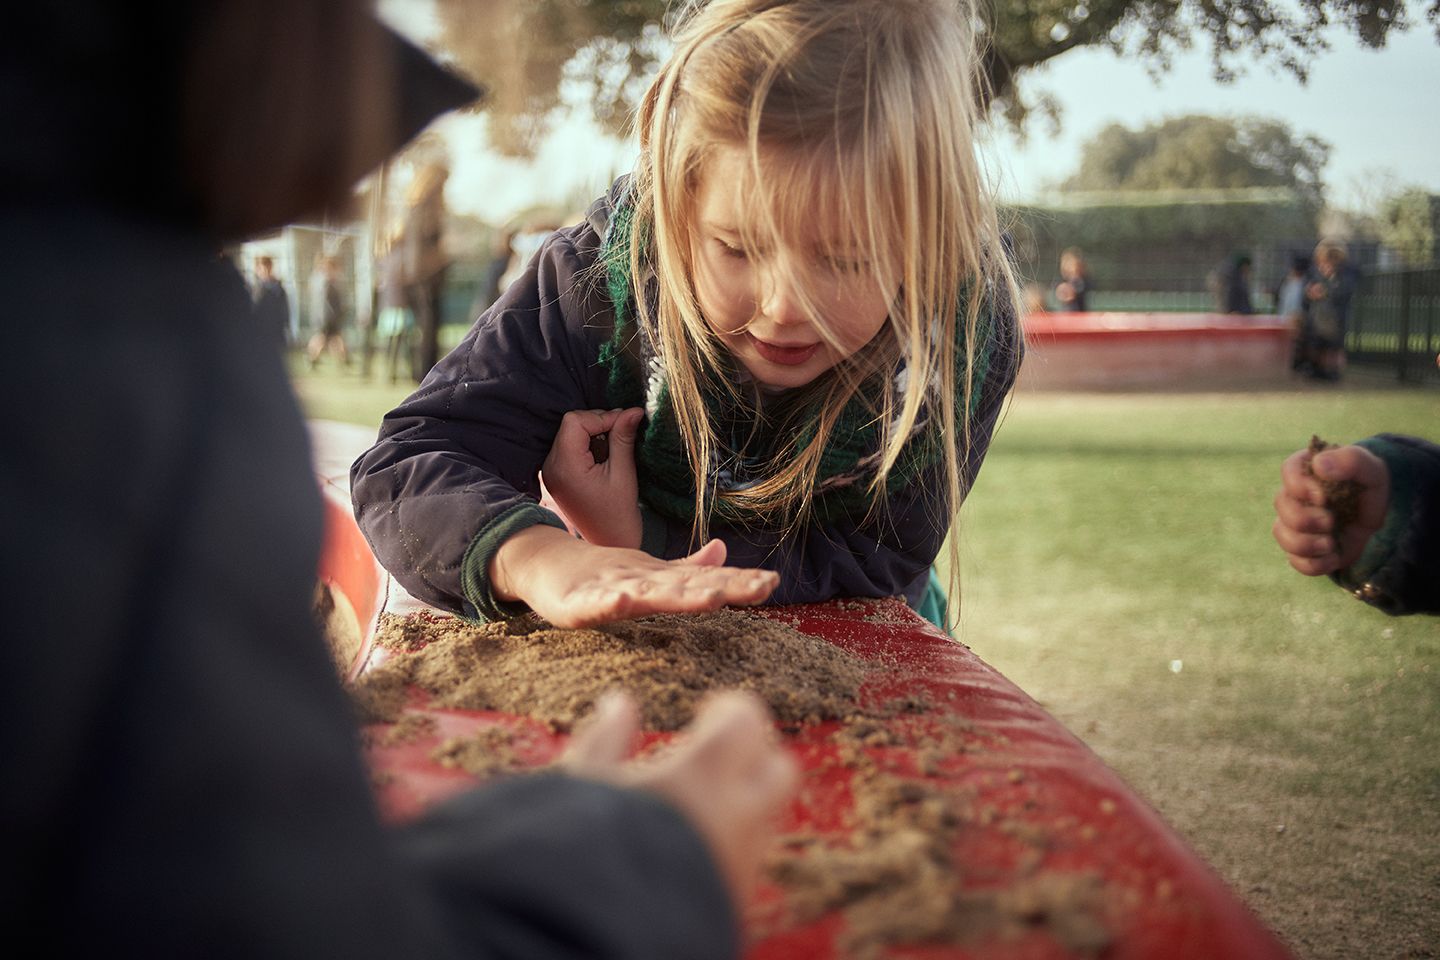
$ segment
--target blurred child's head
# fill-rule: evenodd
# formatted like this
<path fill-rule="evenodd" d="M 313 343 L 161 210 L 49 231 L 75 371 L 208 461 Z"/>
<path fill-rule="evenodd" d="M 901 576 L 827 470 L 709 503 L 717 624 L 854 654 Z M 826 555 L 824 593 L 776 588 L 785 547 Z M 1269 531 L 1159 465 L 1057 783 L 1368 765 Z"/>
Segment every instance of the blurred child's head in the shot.
<path fill-rule="evenodd" d="M 1069 280 L 1084 276 L 1086 271 L 1086 263 L 1082 251 L 1076 247 L 1070 247 L 1061 253 L 1059 265 L 1062 277 Z"/>
<path fill-rule="evenodd" d="M 1315 253 L 1315 263 L 1317 268 L 1324 276 L 1329 277 L 1334 275 L 1347 258 L 1345 248 L 1337 242 L 1327 240 L 1321 242 L 1317 247 Z"/>
<path fill-rule="evenodd" d="M 909 387 L 898 402 L 882 389 L 874 402 L 881 422 L 901 425 L 887 441 L 883 472 L 889 468 L 929 389 L 953 397 L 955 328 L 963 287 L 999 280 L 1007 302 L 1014 297 L 993 208 L 973 147 L 979 87 L 970 7 L 952 0 L 716 0 L 685 5 L 673 53 L 646 94 L 638 117 L 642 155 L 637 171 L 637 215 L 651 231 L 636 231 L 631 264 L 653 261 L 661 288 L 656 323 L 677 406 L 692 452 L 705 449 L 703 413 L 692 395 L 733 357 L 761 385 L 812 390 L 833 408 L 866 383 L 886 382 L 902 362 L 910 369 Z M 974 325 L 980 307 L 976 296 L 958 322 Z"/>
<path fill-rule="evenodd" d="M 269 281 L 273 276 L 273 257 L 266 255 L 261 255 L 256 258 L 255 263 L 255 271 L 258 278 L 263 281 Z"/>

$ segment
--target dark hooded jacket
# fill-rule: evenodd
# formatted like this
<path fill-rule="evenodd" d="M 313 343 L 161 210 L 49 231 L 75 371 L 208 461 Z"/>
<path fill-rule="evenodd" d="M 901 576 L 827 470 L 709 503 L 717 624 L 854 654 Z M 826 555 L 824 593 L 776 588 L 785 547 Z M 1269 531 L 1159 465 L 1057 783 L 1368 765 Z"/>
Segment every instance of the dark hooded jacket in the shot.
<path fill-rule="evenodd" d="M 359 5 L 339 0 L 129 4 L 21 4 L 0 34 L 0 238 L 10 314 L 0 378 L 8 444 L 0 481 L 1 587 L 10 659 L 0 675 L 0 908 L 12 937 L 47 956 L 244 957 L 723 957 L 736 952 L 733 915 L 721 880 L 695 831 L 659 798 L 559 776 L 532 777 L 464 796 L 404 829 L 383 828 L 372 804 L 352 716 L 309 611 L 321 533 L 320 503 L 300 416 L 269 332 L 255 329 L 242 278 L 216 253 L 224 242 L 345 199 L 351 180 L 414 134 L 429 118 L 476 95 L 375 24 Z M 387 113 L 375 94 L 404 90 Z"/>

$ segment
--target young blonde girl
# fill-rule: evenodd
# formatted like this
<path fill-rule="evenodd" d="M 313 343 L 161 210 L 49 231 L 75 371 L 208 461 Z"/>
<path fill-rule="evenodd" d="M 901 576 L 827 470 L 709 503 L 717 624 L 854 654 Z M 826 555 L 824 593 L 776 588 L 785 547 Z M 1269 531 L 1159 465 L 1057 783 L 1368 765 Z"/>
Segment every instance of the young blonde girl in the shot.
<path fill-rule="evenodd" d="M 973 146 L 977 56 L 969 6 L 943 0 L 715 0 L 683 10 L 672 55 L 647 92 L 638 115 L 641 160 L 578 225 L 554 234 L 516 282 L 404 404 L 385 418 L 379 440 L 351 471 L 357 516 L 383 563 L 421 599 L 473 616 L 498 618 L 532 608 L 557 624 L 578 625 L 666 610 L 707 610 L 721 605 L 900 595 L 938 621 L 945 609 L 931 569 L 964 493 L 973 481 L 1018 364 L 1013 280 Z M 541 473 L 551 496 L 583 540 L 539 502 Z"/>

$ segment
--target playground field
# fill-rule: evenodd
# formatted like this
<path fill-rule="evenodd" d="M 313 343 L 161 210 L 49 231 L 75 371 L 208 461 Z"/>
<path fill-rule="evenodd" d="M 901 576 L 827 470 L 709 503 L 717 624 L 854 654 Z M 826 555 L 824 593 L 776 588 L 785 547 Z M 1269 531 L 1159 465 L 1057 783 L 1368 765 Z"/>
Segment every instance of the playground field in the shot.
<path fill-rule="evenodd" d="M 960 520 L 963 592 L 959 634 L 977 653 L 1037 698 L 1150 801 L 1302 958 L 1431 958 L 1440 952 L 1440 620 L 1389 618 L 1354 601 L 1329 583 L 1291 572 L 1269 534 L 1279 462 L 1315 434 L 1340 443 L 1383 430 L 1440 436 L 1440 392 L 1365 385 L 1354 378 L 1343 386 L 1262 393 L 1105 395 L 1022 393 L 1015 398 Z M 295 379 L 307 415 L 371 425 L 407 392 L 324 369 Z"/>

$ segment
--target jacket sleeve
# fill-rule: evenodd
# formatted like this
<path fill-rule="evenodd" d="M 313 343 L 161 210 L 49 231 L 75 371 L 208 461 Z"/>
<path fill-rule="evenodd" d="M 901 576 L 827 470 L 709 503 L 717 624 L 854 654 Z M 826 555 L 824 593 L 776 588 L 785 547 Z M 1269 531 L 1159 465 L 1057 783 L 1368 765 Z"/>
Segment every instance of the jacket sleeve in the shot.
<path fill-rule="evenodd" d="M 1391 482 L 1390 503 L 1381 529 L 1371 538 L 1360 558 L 1350 567 L 1333 575 L 1332 579 L 1360 599 L 1392 615 L 1419 613 L 1440 614 L 1440 446 L 1417 438 L 1393 434 L 1381 434 L 1358 442 L 1386 462 Z"/>
<path fill-rule="evenodd" d="M 781 574 L 779 586 L 769 602 L 780 604 L 821 601 L 837 597 L 881 597 L 902 595 L 916 608 L 927 586 L 929 572 L 953 520 L 946 513 L 943 476 L 938 466 L 917 476 L 904 487 L 890 491 L 883 508 L 851 522 L 813 522 L 791 538 L 782 538 L 780 531 L 712 525 L 710 533 L 727 543 L 727 564 L 776 570 Z M 997 425 L 1005 399 L 1016 379 L 1023 350 L 1013 309 L 994 310 L 993 354 L 980 388 L 980 397 L 971 421 L 971 444 L 961 455 L 962 497 L 973 486 Z M 674 522 L 642 508 L 645 527 L 643 548 L 654 555 L 675 559 L 693 550 L 690 525 Z"/>
<path fill-rule="evenodd" d="M 605 297 L 593 291 L 588 273 L 596 237 L 588 225 L 555 234 L 542 247 L 519 279 L 479 318 L 461 344 L 438 364 L 417 391 L 383 419 L 377 443 L 352 465 L 351 482 L 354 512 L 378 559 L 411 594 L 433 605 L 472 617 L 498 619 L 523 611 L 495 601 L 484 572 L 494 551 L 505 538 L 535 523 L 564 527 L 557 515 L 539 506 L 539 470 L 567 411 L 605 406 L 603 371 L 594 363 L 602 341 L 614 322 Z"/>

